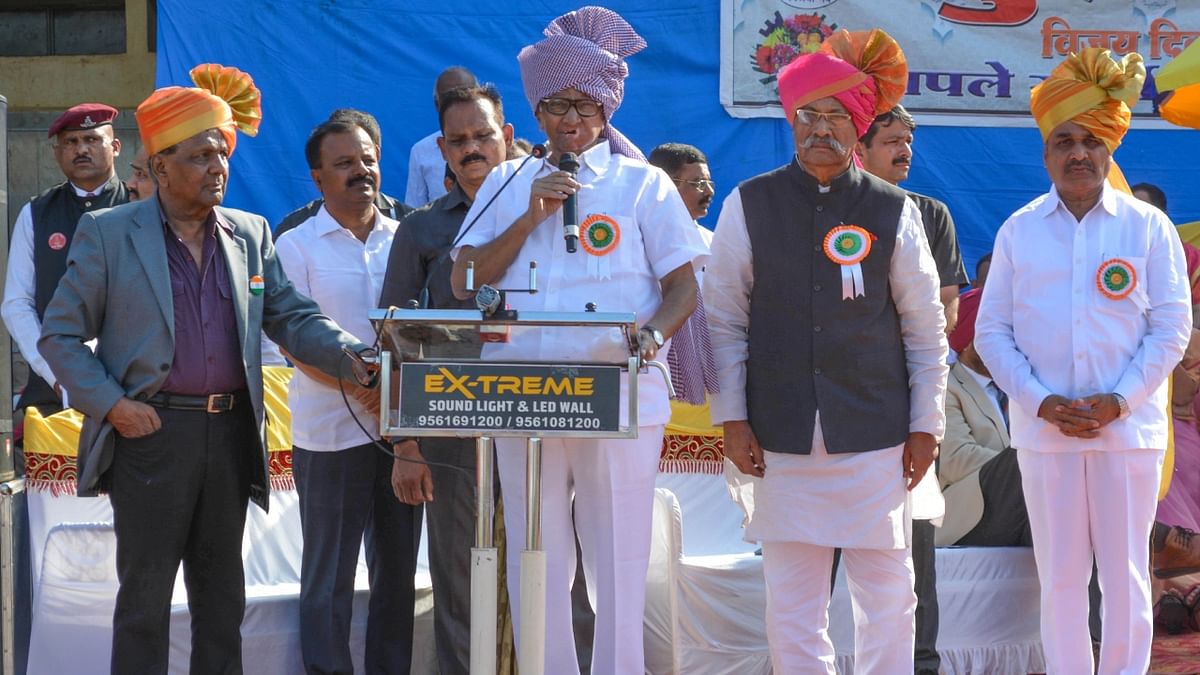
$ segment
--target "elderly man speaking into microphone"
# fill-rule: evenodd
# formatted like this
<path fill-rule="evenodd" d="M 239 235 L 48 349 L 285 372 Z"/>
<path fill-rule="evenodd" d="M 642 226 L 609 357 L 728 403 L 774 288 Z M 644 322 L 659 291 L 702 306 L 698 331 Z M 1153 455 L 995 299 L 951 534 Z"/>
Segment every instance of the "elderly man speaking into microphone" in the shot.
<path fill-rule="evenodd" d="M 476 283 L 522 288 L 529 262 L 536 261 L 545 284 L 541 294 L 511 294 L 508 301 L 517 310 L 582 311 L 588 302 L 596 302 L 604 311 L 636 312 L 642 356 L 664 359 L 667 341 L 695 309 L 697 292 L 693 266 L 707 254 L 674 184 L 664 172 L 645 163 L 641 153 L 610 122 L 622 99 L 627 57 L 645 48 L 645 41 L 617 14 L 601 7 L 586 7 L 555 19 L 544 31 L 547 38 L 522 50 L 518 57 L 526 94 L 549 144 L 549 158 L 531 163 L 498 195 L 501 184 L 519 169 L 516 161 L 499 165 L 480 188 L 466 222 L 479 218 L 455 251 L 454 285 L 456 293 L 465 297 L 465 264 L 474 262 Z M 639 434 L 636 440 L 545 440 L 542 470 L 542 534 L 547 555 L 545 669 L 547 673 L 578 673 L 569 595 L 575 565 L 572 499 L 596 622 L 592 674 L 643 672 L 642 624 L 645 576 L 648 564 L 653 491 L 664 426 L 670 415 L 666 385 L 657 372 L 639 376 Z M 505 502 L 506 528 L 513 541 L 521 541 L 525 531 L 524 441 L 497 438 L 497 459 Z M 587 345 L 567 338 L 566 332 L 541 331 L 516 334 L 511 343 L 486 345 L 484 358 L 587 360 Z M 563 202 L 576 194 L 580 229 L 578 252 L 568 253 L 563 240 Z M 519 547 L 509 546 L 508 568 L 514 616 L 518 616 Z M 555 168 L 566 152 L 579 155 L 576 176 Z"/>

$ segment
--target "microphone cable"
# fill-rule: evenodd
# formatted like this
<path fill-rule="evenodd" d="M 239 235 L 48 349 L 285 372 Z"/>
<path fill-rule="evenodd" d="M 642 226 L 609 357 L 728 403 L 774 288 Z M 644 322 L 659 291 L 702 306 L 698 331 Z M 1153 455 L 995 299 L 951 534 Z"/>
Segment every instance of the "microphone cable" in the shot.
<path fill-rule="evenodd" d="M 537 144 L 532 147 L 531 151 L 522 161 L 511 175 L 504 181 L 500 187 L 484 205 L 466 227 L 460 231 L 447 249 L 440 254 L 430 265 L 431 272 L 446 259 L 463 238 L 473 227 L 492 204 L 531 159 L 544 157 L 546 153 L 545 145 Z M 419 292 L 417 300 L 419 309 L 428 309 L 431 274 L 427 274 L 425 282 Z"/>
<path fill-rule="evenodd" d="M 358 417 L 349 401 L 349 398 L 345 389 L 344 367 L 350 355 L 343 351 L 338 368 L 338 376 L 339 390 L 344 404 L 352 419 L 368 440 L 381 452 L 395 460 L 429 466 L 435 466 L 460 472 L 473 484 L 475 477 L 474 473 L 462 467 L 447 463 L 432 461 L 425 459 L 413 459 L 397 455 L 390 444 L 378 438 L 368 430 Z M 381 410 L 379 414 L 384 415 L 386 411 Z"/>
<path fill-rule="evenodd" d="M 479 219 L 518 174 L 532 159 L 545 157 L 546 149 L 544 145 L 539 144 L 534 146 L 529 154 L 525 157 L 514 172 L 504 181 L 500 187 L 484 205 L 472 220 L 459 234 L 453 241 L 448 250 L 453 250 L 463 238 L 479 220 Z"/>
<path fill-rule="evenodd" d="M 368 430 L 358 417 L 349 401 L 345 388 L 344 369 L 349 353 L 343 350 L 338 367 L 338 377 L 339 391 L 344 404 L 352 419 L 365 436 L 379 451 L 395 460 L 429 466 L 435 466 L 456 471 L 464 475 L 472 483 L 475 477 L 472 471 L 455 465 L 423 459 L 413 459 L 396 455 L 392 445 L 378 438 Z M 532 159 L 545 157 L 546 149 L 544 145 L 537 144 L 480 210 L 472 220 L 458 235 L 439 259 L 448 255 L 474 226 L 480 218 L 519 173 Z M 385 323 L 399 308 L 393 305 L 387 308 L 384 319 L 378 323 L 373 344 L 369 349 L 378 355 Z M 427 297 L 429 282 L 427 278 L 421 292 L 422 297 Z M 381 409 L 380 415 L 388 413 Z M 363 387 L 367 384 L 359 382 Z"/>

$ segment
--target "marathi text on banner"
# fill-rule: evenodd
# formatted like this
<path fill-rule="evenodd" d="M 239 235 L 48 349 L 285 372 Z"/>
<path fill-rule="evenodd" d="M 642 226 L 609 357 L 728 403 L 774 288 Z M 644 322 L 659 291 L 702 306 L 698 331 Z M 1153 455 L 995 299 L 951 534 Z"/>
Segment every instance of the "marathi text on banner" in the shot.
<path fill-rule="evenodd" d="M 1072 0 L 889 0 L 883 12 L 878 3 L 855 0 L 722 0 L 721 102 L 734 117 L 781 116 L 776 81 L 777 71 L 798 55 L 814 51 L 835 29 L 864 30 L 877 26 L 895 37 L 905 51 L 911 71 L 904 106 L 917 113 L 960 116 L 966 124 L 976 115 L 1028 117 L 1029 91 L 1067 55 L 1086 47 L 1105 47 L 1118 54 L 1140 52 L 1146 60 L 1150 77 L 1135 116 L 1153 115 L 1153 73 L 1200 36 L 1200 3 L 1184 3 L 1173 0 L 1114 0 L 1085 4 Z"/>

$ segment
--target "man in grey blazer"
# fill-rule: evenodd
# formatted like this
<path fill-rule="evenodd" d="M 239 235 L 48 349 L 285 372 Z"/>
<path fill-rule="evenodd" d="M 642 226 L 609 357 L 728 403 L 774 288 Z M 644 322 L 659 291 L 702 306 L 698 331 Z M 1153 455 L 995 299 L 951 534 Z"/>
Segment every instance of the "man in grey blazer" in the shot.
<path fill-rule="evenodd" d="M 982 291 L 977 289 L 964 294 L 960 299 L 958 325 L 950 337 L 950 345 L 958 354 L 958 360 L 952 365 L 947 382 L 945 436 L 941 446 L 938 474 L 946 504 L 942 526 L 935 533 L 935 545 L 940 546 L 1031 546 L 1032 542 L 1015 450 L 1011 447 L 1007 421 L 1007 396 L 997 387 L 973 346 L 974 327 Z"/>
<path fill-rule="evenodd" d="M 259 337 L 262 330 L 299 360 L 337 375 L 344 347 L 359 351 L 366 347 L 319 312 L 316 304 L 293 289 L 277 260 L 266 220 L 256 215 L 220 207 L 228 174 L 228 157 L 235 143 L 233 111 L 207 89 L 174 87 L 157 91 L 138 108 L 138 119 L 157 191 L 150 199 L 87 215 L 80 220 L 66 273 L 45 314 L 39 348 L 76 407 L 85 415 L 79 448 L 78 494 L 90 497 L 107 490 L 113 505 L 119 587 L 113 621 L 112 673 L 167 673 L 169 609 L 176 571 L 182 561 L 192 619 L 191 673 L 241 673 L 240 626 L 245 605 L 241 545 L 248 498 L 267 509 L 269 485 L 263 431 L 264 411 Z M 223 78 L 249 77 L 233 69 L 220 69 Z M 95 354 L 83 343 L 98 337 Z M 164 123 L 163 109 L 176 116 Z"/>

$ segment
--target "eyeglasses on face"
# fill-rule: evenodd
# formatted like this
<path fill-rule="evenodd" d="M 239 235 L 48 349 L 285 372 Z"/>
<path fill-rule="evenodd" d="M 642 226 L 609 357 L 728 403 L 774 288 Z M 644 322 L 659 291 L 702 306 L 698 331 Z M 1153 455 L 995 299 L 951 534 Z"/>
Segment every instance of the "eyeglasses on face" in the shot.
<path fill-rule="evenodd" d="M 851 115 L 843 112 L 837 112 L 823 113 L 803 108 L 796 109 L 795 121 L 808 126 L 815 126 L 819 121 L 824 121 L 832 127 L 843 127 L 849 124 L 852 120 Z"/>
<path fill-rule="evenodd" d="M 675 179 L 671 180 L 677 184 L 686 184 L 688 185 L 698 192 L 715 191 L 715 184 L 712 180 L 702 179 L 691 180 Z"/>
<path fill-rule="evenodd" d="M 552 97 L 541 99 L 540 106 L 548 113 L 555 116 L 565 116 L 571 108 L 575 109 L 579 116 L 586 118 L 595 116 L 603 110 L 603 106 L 597 102 L 587 98 L 575 99 Z"/>

